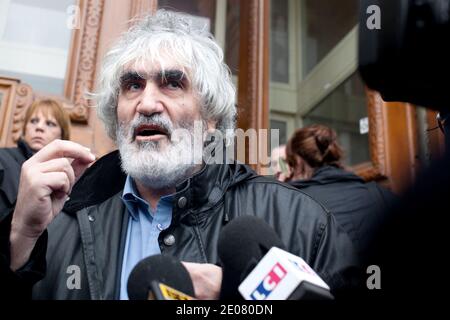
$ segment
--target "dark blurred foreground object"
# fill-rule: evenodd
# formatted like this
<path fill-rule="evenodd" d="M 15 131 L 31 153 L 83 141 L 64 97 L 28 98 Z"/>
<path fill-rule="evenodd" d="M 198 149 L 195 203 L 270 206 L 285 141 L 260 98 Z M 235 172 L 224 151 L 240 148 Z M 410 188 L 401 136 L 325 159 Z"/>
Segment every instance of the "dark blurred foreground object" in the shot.
<path fill-rule="evenodd" d="M 385 101 L 401 101 L 440 110 L 450 110 L 450 47 L 448 43 L 450 39 L 450 0 L 361 0 L 359 32 L 359 68 L 362 78 L 369 87 L 379 92 Z"/>
<path fill-rule="evenodd" d="M 447 300 L 447 291 L 450 286 L 449 239 L 450 232 L 448 199 L 450 198 L 450 155 L 447 151 L 447 156 L 437 162 L 428 170 L 420 175 L 415 184 L 403 197 L 402 201 L 390 212 L 388 222 L 379 229 L 378 236 L 372 244 L 373 257 L 368 261 L 368 265 L 376 265 L 380 267 L 381 275 L 381 290 L 375 290 L 370 293 L 384 300 L 410 302 L 415 300 L 421 303 L 428 302 L 438 303 Z"/>
<path fill-rule="evenodd" d="M 385 101 L 402 101 L 420 105 L 435 109 L 447 114 L 450 109 L 450 57 L 448 43 L 450 36 L 450 0 L 385 0 L 371 1 L 361 0 L 360 19 L 359 66 L 362 77 L 370 88 L 379 91 Z M 397 309 L 400 302 L 406 302 L 407 309 L 424 305 L 424 302 L 433 302 L 436 307 L 448 299 L 444 293 L 449 286 L 448 249 L 449 238 L 450 154 L 448 149 L 445 156 L 420 175 L 415 184 L 403 197 L 401 202 L 389 213 L 389 221 L 379 228 L 377 239 L 372 244 L 372 256 L 369 262 L 380 267 L 381 275 L 381 290 L 375 290 L 370 293 L 395 303 Z M 372 5 L 379 5 L 381 16 L 381 29 L 370 30 L 367 25 L 368 9 Z M 427 311 L 436 310 L 427 306 Z M 412 300 L 419 302 L 412 305 Z"/>
<path fill-rule="evenodd" d="M 128 295 L 130 300 L 186 300 L 187 295 L 193 297 L 194 295 L 194 288 L 190 276 L 188 272 L 181 262 L 170 256 L 158 255 L 154 255 L 141 260 L 133 269 L 129 277 L 127 287 Z"/>

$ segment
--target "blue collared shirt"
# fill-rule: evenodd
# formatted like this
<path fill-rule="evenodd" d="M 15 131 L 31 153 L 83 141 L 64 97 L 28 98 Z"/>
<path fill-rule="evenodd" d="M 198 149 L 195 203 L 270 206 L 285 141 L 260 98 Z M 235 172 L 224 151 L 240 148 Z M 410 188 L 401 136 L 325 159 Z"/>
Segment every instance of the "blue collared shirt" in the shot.
<path fill-rule="evenodd" d="M 129 217 L 124 254 L 122 262 L 121 284 L 120 291 L 120 300 L 128 300 L 127 287 L 128 278 L 134 266 L 141 260 L 149 256 L 161 253 L 158 241 L 158 237 L 161 231 L 169 227 L 172 217 L 172 205 L 173 195 L 162 197 L 158 203 L 156 210 L 153 212 L 148 202 L 140 197 L 133 179 L 128 175 L 124 189 L 122 199 L 129 213 Z"/>

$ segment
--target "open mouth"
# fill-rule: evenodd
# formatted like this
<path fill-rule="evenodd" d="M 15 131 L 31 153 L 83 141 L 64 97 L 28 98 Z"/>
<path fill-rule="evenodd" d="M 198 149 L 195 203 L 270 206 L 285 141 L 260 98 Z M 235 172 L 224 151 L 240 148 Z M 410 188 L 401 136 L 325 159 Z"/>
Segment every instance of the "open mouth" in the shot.
<path fill-rule="evenodd" d="M 166 129 L 157 125 L 145 124 L 146 125 L 141 125 L 137 127 L 134 133 L 135 139 L 140 140 L 148 140 L 159 139 L 165 136 L 165 137 L 169 137 L 169 134 Z"/>

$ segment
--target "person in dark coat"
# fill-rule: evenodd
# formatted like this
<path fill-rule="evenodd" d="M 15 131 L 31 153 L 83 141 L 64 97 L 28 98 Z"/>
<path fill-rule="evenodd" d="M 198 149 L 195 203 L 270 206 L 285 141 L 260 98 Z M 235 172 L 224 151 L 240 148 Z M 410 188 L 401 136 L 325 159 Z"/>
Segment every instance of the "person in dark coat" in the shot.
<path fill-rule="evenodd" d="M 34 102 L 27 111 L 25 115 L 24 124 L 22 132 L 22 136 L 19 140 L 16 148 L 4 148 L 0 149 L 0 221 L 5 217 L 12 208 L 16 200 L 21 169 L 22 164 L 36 152 L 53 140 L 58 139 L 69 140 L 70 136 L 70 121 L 69 116 L 60 103 L 52 99 L 42 99 Z"/>
<path fill-rule="evenodd" d="M 337 141 L 336 133 L 332 129 L 322 125 L 311 125 L 297 130 L 287 144 L 286 152 L 288 165 L 292 168 L 292 175 L 289 183 L 320 202 L 333 214 L 340 225 L 349 235 L 362 258 L 366 257 L 367 246 L 372 238 L 375 227 L 383 221 L 386 210 L 394 199 L 393 193 L 373 182 L 367 183 L 357 175 L 343 169 L 341 162 L 343 152 Z"/>

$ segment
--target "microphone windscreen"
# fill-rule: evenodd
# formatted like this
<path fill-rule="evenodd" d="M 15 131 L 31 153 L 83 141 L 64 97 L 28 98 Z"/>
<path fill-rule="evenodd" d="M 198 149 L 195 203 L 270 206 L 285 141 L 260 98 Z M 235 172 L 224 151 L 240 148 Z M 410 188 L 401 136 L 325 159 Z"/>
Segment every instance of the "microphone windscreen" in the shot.
<path fill-rule="evenodd" d="M 186 268 L 182 264 L 181 262 L 170 256 L 158 255 L 154 255 L 141 260 L 133 269 L 129 277 L 127 287 L 128 295 L 130 300 L 148 300 L 148 296 L 153 280 L 169 286 L 190 296 L 194 296 L 194 290 L 191 278 Z"/>
<path fill-rule="evenodd" d="M 223 277 L 221 291 L 221 299 L 240 299 L 238 292 L 238 286 L 264 256 L 272 247 L 277 247 L 281 249 L 286 249 L 283 243 L 271 226 L 261 219 L 253 216 L 241 216 L 231 221 L 223 229 L 219 237 L 218 244 L 218 253 L 223 270 Z"/>

